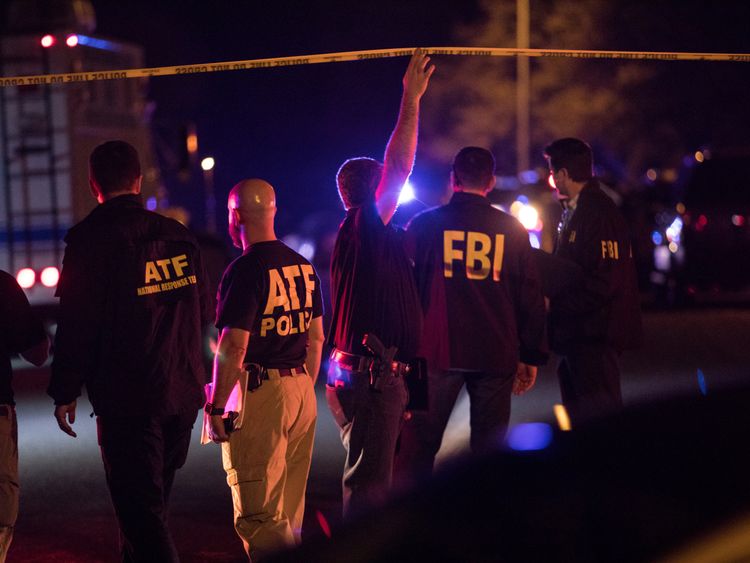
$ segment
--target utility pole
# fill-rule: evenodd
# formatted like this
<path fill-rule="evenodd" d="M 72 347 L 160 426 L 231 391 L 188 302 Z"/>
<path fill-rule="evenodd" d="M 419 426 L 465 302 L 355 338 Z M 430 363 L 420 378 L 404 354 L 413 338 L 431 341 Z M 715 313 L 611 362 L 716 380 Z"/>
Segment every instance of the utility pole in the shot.
<path fill-rule="evenodd" d="M 517 172 L 520 173 L 530 168 L 529 154 L 530 150 L 530 110 L 529 106 L 530 88 L 530 64 L 528 56 L 517 56 L 516 121 L 516 136 Z M 530 45 L 530 19 L 529 0 L 516 0 L 517 8 L 516 42 L 519 49 L 528 49 Z"/>

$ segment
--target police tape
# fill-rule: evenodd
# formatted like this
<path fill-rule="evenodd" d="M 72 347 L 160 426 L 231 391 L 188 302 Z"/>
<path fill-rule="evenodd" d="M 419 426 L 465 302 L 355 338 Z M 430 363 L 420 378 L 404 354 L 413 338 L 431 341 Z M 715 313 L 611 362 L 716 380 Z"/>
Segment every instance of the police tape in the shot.
<path fill-rule="evenodd" d="M 118 79 L 145 78 L 160 76 L 181 75 L 307 65 L 311 64 L 356 61 L 409 56 L 414 52 L 414 48 L 355 51 L 232 61 L 134 69 L 0 77 L 0 87 L 71 83 Z M 534 57 L 592 59 L 616 59 L 658 61 L 709 61 L 750 62 L 750 54 L 730 53 L 657 52 L 635 51 L 577 50 L 462 47 L 425 47 L 424 51 L 430 55 L 501 57 L 527 56 Z"/>

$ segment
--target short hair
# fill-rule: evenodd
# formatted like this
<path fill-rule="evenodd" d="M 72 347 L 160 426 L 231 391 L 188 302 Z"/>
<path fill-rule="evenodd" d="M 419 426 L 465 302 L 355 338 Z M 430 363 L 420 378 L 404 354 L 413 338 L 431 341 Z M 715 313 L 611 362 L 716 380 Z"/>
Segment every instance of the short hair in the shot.
<path fill-rule="evenodd" d="M 374 198 L 376 190 L 382 176 L 383 165 L 374 159 L 365 157 L 356 157 L 345 161 L 337 172 L 336 179 L 339 195 L 346 209 L 358 207 Z"/>
<path fill-rule="evenodd" d="M 470 146 L 462 148 L 454 158 L 453 167 L 454 183 L 458 186 L 465 186 L 475 188 L 485 187 L 491 182 L 495 172 L 495 160 L 491 152 L 483 148 Z"/>
<path fill-rule="evenodd" d="M 137 150 L 129 143 L 119 140 L 112 140 L 99 145 L 92 151 L 89 160 L 89 174 L 96 182 L 104 195 L 105 194 L 128 190 L 141 175 L 141 168 Z"/>
<path fill-rule="evenodd" d="M 548 160 L 550 168 L 555 171 L 565 168 L 573 181 L 580 182 L 588 181 L 592 177 L 593 159 L 591 147 L 585 142 L 576 138 L 563 138 L 555 141 L 548 145 L 544 150 L 544 156 Z"/>

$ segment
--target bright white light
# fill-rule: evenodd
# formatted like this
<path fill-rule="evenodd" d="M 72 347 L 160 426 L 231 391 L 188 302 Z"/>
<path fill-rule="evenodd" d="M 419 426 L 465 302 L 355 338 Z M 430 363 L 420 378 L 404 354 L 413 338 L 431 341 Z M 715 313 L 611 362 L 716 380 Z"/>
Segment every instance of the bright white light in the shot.
<path fill-rule="evenodd" d="M 54 36 L 48 34 L 43 36 L 40 42 L 41 44 L 44 48 L 48 48 L 54 45 L 55 44 L 55 40 Z"/>
<path fill-rule="evenodd" d="M 676 217 L 670 225 L 665 232 L 667 238 L 670 242 L 679 243 L 682 229 L 683 225 L 683 221 L 680 217 Z"/>
<path fill-rule="evenodd" d="M 518 215 L 518 219 L 524 227 L 528 230 L 535 230 L 539 221 L 539 213 L 533 206 L 529 205 L 523 205 L 520 209 Z"/>
<path fill-rule="evenodd" d="M 557 189 L 556 186 L 552 172 L 551 171 L 548 177 L 548 183 L 551 188 L 556 189 Z"/>
<path fill-rule="evenodd" d="M 36 279 L 36 275 L 34 271 L 30 268 L 24 268 L 19 270 L 16 276 L 16 279 L 19 285 L 24 289 L 28 289 L 32 287 L 35 283 Z"/>
<path fill-rule="evenodd" d="M 402 188 L 398 200 L 399 205 L 406 203 L 415 199 L 415 195 L 414 188 L 408 180 Z"/>
<path fill-rule="evenodd" d="M 201 168 L 205 171 L 209 171 L 213 169 L 215 165 L 215 161 L 213 157 L 207 157 L 201 160 Z"/>
<path fill-rule="evenodd" d="M 40 276 L 41 281 L 44 286 L 51 288 L 56 286 L 58 282 L 59 278 L 59 270 L 55 267 L 48 267 L 43 269 Z"/>
<path fill-rule="evenodd" d="M 79 39 L 77 35 L 73 34 L 68 36 L 67 35 L 66 42 L 67 46 L 72 48 L 73 47 L 77 46 L 79 42 Z"/>

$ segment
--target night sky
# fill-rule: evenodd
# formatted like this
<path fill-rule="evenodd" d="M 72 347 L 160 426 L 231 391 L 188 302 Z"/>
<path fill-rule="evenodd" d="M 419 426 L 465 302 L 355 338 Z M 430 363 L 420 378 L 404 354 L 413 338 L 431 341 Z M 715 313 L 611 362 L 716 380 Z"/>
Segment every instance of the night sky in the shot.
<path fill-rule="evenodd" d="M 156 102 L 155 129 L 163 142 L 176 143 L 180 124 L 190 121 L 196 123 L 201 153 L 214 155 L 218 208 L 223 209 L 226 193 L 233 184 L 244 177 L 262 177 L 277 188 L 279 211 L 277 222 L 280 235 L 296 229 L 318 211 L 324 215 L 316 221 L 338 221 L 342 214 L 334 183 L 335 172 L 345 158 L 362 155 L 380 158 L 396 118 L 401 90 L 401 78 L 407 59 L 398 59 L 160 78 L 151 80 L 150 97 Z M 392 2 L 375 5 L 350 5 L 342 10 L 332 2 L 181 2 L 179 7 L 142 1 L 117 3 L 94 2 L 98 21 L 98 34 L 130 40 L 144 46 L 147 66 L 169 65 L 447 43 L 452 25 L 471 16 L 473 2 L 435 3 L 426 9 L 427 3 Z M 189 187 L 166 175 L 171 201 L 194 208 L 198 224 L 202 221 L 199 195 L 200 177 Z M 220 230 L 227 221 L 222 212 L 219 218 Z"/>
<path fill-rule="evenodd" d="M 153 127 L 161 156 L 170 202 L 190 208 L 195 229 L 203 226 L 201 174 L 196 164 L 191 182 L 181 184 L 170 170 L 169 153 L 178 149 L 180 127 L 189 122 L 196 124 L 200 147 L 199 156 L 214 155 L 219 229 L 225 231 L 224 201 L 229 188 L 243 177 L 263 177 L 278 189 L 278 233 L 315 228 L 312 223 L 336 223 L 342 215 L 334 184 L 335 171 L 345 158 L 362 155 L 380 158 L 397 113 L 406 58 L 395 59 L 156 78 L 150 80 L 149 97 L 155 104 Z M 97 35 L 130 41 L 145 47 L 145 66 L 177 65 L 354 50 L 455 44 L 455 27 L 481 20 L 480 0 L 446 1 L 384 1 L 380 3 L 255 1 L 114 2 L 92 1 L 97 15 Z M 666 2 L 612 2 L 620 6 L 608 22 L 602 22 L 606 44 L 594 47 L 614 49 L 750 52 L 750 41 L 745 30 L 750 13 L 747 2 L 700 2 L 690 0 Z M 741 141 L 750 119 L 745 100 L 750 77 L 750 63 L 660 63 L 655 67 L 662 78 L 650 81 L 649 101 L 677 123 L 689 114 L 697 124 L 685 133 L 687 144 L 698 145 L 722 128 Z M 419 153 L 413 183 L 443 181 L 449 163 L 426 163 Z M 556 3 L 551 0 L 531 0 L 532 20 Z M 530 46 L 568 48 L 563 30 L 557 43 Z M 436 78 L 440 77 L 441 61 L 437 59 Z M 662 87 L 674 86 L 667 97 Z"/>

